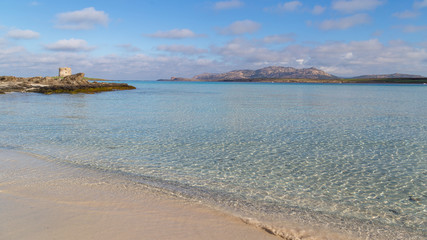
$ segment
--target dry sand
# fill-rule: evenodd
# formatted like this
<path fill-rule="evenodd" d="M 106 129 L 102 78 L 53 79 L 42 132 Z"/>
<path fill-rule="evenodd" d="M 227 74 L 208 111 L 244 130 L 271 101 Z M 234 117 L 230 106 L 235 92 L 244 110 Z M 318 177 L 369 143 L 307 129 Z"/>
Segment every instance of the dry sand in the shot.
<path fill-rule="evenodd" d="M 22 153 L 8 150 L 0 150 L 0 239 L 29 239 L 34 240 L 67 239 L 211 239 L 279 239 L 260 229 L 244 223 L 238 218 L 204 206 L 148 189 L 142 185 L 120 178 L 82 168 L 78 168 L 55 163 Z"/>

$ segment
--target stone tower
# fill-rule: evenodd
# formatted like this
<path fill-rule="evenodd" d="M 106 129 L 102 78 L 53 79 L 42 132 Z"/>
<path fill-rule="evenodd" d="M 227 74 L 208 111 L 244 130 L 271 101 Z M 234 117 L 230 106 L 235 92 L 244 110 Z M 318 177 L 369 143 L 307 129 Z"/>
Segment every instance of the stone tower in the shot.
<path fill-rule="evenodd" d="M 65 67 L 61 68 L 59 68 L 59 77 L 64 77 L 69 76 L 73 73 L 71 73 L 71 68 Z"/>

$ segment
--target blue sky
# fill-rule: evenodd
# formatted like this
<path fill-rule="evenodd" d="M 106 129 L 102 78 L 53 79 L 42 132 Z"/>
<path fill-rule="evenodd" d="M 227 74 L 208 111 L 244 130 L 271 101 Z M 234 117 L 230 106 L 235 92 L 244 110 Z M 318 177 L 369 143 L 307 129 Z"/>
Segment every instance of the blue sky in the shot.
<path fill-rule="evenodd" d="M 85 72 L 86 76 L 128 80 L 136 79 L 152 80 L 174 76 L 189 77 L 205 72 L 224 72 L 236 69 L 256 69 L 268 66 L 287 66 L 299 68 L 316 67 L 338 76 L 350 76 L 401 72 L 427 76 L 427 0 L 320 0 L 316 1 L 302 0 L 289 1 L 271 0 L 232 0 L 214 1 L 194 0 L 180 1 L 170 0 L 146 1 L 126 0 L 116 1 L 94 0 L 55 1 L 47 0 L 28 1 L 23 0 L 0 0 L 0 75 L 33 76 L 56 76 L 59 66 L 71 66 L 74 72 Z"/>

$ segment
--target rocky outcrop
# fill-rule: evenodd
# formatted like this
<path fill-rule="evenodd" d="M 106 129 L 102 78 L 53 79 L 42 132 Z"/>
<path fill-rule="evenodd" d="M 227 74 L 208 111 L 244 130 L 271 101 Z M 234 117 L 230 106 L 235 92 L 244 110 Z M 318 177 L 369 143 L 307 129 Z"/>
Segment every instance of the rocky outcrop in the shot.
<path fill-rule="evenodd" d="M 61 82 L 64 84 L 72 85 L 76 85 L 87 84 L 90 82 L 85 79 L 84 78 L 84 73 L 78 73 L 76 74 L 67 76 L 63 78 Z"/>
<path fill-rule="evenodd" d="M 67 76 L 63 78 L 59 77 L 38 77 L 22 78 L 11 76 L 0 76 L 0 93 L 11 92 L 35 92 L 48 94 L 55 93 L 93 93 L 105 91 L 124 90 L 136 89 L 136 88 L 125 83 L 95 82 L 91 82 L 84 78 L 85 74 L 83 73 L 78 73 L 76 74 Z"/>
<path fill-rule="evenodd" d="M 213 74 L 215 73 L 206 73 L 194 76 L 193 78 L 197 80 L 233 80 L 256 79 L 338 79 L 338 77 L 327 73 L 321 70 L 314 68 L 297 69 L 290 67 L 271 66 L 256 70 L 236 70 L 225 73 Z"/>

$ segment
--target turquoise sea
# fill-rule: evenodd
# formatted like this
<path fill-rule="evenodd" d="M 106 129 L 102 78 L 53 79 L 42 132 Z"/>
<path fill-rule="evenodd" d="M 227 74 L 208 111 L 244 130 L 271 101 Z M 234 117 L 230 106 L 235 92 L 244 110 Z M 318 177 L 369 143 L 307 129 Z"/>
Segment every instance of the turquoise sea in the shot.
<path fill-rule="evenodd" d="M 111 177 L 124 175 L 135 181 L 197 201 L 245 218 L 250 218 L 277 228 L 289 228 L 288 223 L 300 229 L 308 226 L 342 232 L 364 239 L 426 239 L 427 233 L 427 85 L 328 84 L 226 83 L 155 82 L 149 81 L 129 81 L 137 90 L 73 95 L 45 95 L 33 93 L 13 93 L 0 95 L 0 148 L 17 150 L 44 156 L 52 160 L 111 173 Z"/>

